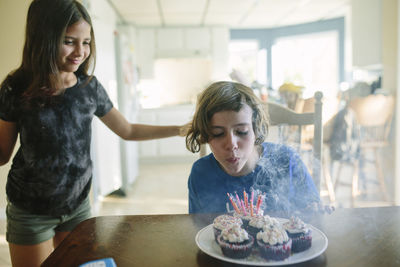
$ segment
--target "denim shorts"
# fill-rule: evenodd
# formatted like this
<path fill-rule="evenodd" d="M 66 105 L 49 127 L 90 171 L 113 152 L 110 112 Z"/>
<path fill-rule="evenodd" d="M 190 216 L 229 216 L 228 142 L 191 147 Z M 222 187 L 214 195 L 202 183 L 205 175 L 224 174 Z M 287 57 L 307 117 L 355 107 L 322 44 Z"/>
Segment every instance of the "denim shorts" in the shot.
<path fill-rule="evenodd" d="M 36 215 L 17 207 L 8 201 L 6 209 L 7 221 L 6 240 L 10 243 L 20 245 L 35 245 L 53 238 L 56 232 L 68 232 L 72 230 L 81 222 L 91 217 L 91 211 L 89 197 L 87 197 L 80 206 L 71 213 L 66 215 L 56 216 L 40 215 Z"/>

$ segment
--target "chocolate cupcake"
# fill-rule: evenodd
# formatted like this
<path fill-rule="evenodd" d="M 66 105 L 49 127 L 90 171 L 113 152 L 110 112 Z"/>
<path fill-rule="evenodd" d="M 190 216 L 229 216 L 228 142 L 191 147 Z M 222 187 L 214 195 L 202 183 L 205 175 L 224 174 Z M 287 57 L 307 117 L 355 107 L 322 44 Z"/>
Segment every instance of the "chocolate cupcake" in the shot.
<path fill-rule="evenodd" d="M 261 215 L 257 215 L 252 217 L 251 218 L 246 229 L 250 235 L 252 235 L 255 239 L 256 237 L 258 232 L 262 231 L 263 228 L 272 224 L 273 225 L 279 225 L 279 223 L 276 219 L 271 217 L 267 215 L 263 216 Z"/>
<path fill-rule="evenodd" d="M 238 259 L 247 258 L 251 253 L 253 248 L 254 242 L 254 238 L 250 235 L 242 228 L 236 224 L 228 228 L 224 229 L 218 237 L 218 243 L 221 249 L 223 254 L 227 257 Z"/>
<path fill-rule="evenodd" d="M 225 215 L 221 215 L 215 218 L 213 222 L 213 228 L 215 240 L 217 243 L 217 239 L 218 237 L 221 233 L 221 231 L 235 224 L 238 224 L 240 227 L 243 223 L 242 221 L 239 217 L 235 217 L 230 215 L 224 214 Z"/>
<path fill-rule="evenodd" d="M 259 248 L 260 254 L 262 257 L 268 260 L 280 261 L 286 259 L 291 255 L 291 251 L 292 241 L 288 236 L 285 230 L 282 226 L 276 225 L 271 225 L 264 227 L 263 231 L 262 231 L 257 234 L 257 244 Z"/>
<path fill-rule="evenodd" d="M 245 214 L 242 210 L 240 213 L 237 213 L 236 210 L 233 214 L 233 216 L 241 219 L 243 223 L 242 228 L 246 229 L 249 222 L 253 216 L 255 215 L 251 216 L 250 207 L 247 209 Z M 255 212 L 252 213 L 255 214 Z"/>
<path fill-rule="evenodd" d="M 300 218 L 296 217 L 291 217 L 289 221 L 283 224 L 284 228 L 286 231 L 288 235 L 292 240 L 292 252 L 301 252 L 306 250 L 310 248 L 312 244 L 312 231 Z"/>
<path fill-rule="evenodd" d="M 245 230 L 246 229 L 249 222 L 251 218 L 251 215 L 249 214 L 243 215 L 245 214 L 241 213 L 234 212 L 233 215 L 234 217 L 239 218 L 241 219 L 243 223 L 242 226 Z"/>

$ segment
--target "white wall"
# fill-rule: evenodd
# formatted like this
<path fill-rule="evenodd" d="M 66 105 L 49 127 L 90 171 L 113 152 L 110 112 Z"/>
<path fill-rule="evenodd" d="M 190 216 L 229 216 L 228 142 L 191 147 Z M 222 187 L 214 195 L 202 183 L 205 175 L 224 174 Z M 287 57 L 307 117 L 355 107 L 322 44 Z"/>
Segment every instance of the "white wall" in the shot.
<path fill-rule="evenodd" d="M 21 62 L 24 38 L 27 11 L 31 0 L 0 0 L 0 33 L 1 37 L 0 48 L 0 56 L 1 60 L 0 69 L 0 80 L 2 81 L 10 71 L 18 67 Z M 5 217 L 6 196 L 5 191 L 5 186 L 8 172 L 11 165 L 11 161 L 7 164 L 0 167 L 0 219 Z M 18 140 L 17 142 L 17 146 L 14 150 L 14 154 L 18 147 Z"/>
<path fill-rule="evenodd" d="M 352 12 L 351 23 L 352 27 L 353 61 L 353 66 L 360 67 L 374 66 L 375 65 L 379 67 L 382 63 L 382 21 L 382 0 L 351 0 Z"/>
<path fill-rule="evenodd" d="M 382 3 L 382 43 L 383 47 L 382 52 L 383 72 L 384 78 L 382 82 L 382 88 L 383 88 L 391 92 L 396 93 L 397 83 L 398 78 L 397 71 L 398 67 L 397 65 L 398 43 L 398 31 L 397 18 L 399 13 L 397 12 L 398 7 L 397 0 L 383 0 Z"/>
<path fill-rule="evenodd" d="M 169 105 L 186 104 L 195 101 L 200 91 L 201 91 L 212 82 L 218 80 L 224 80 L 229 78 L 228 62 L 229 58 L 228 50 L 229 42 L 229 29 L 226 27 L 163 27 L 161 28 L 138 28 L 137 32 L 138 48 L 138 64 L 140 76 L 143 79 L 138 87 L 141 93 L 141 103 L 143 108 L 150 108 Z"/>
<path fill-rule="evenodd" d="M 394 183 L 395 189 L 395 204 L 400 206 L 400 141 L 399 143 L 400 137 L 400 120 L 396 119 L 396 138 L 395 147 L 396 145 L 395 154 L 395 185 Z M 400 103 L 400 96 L 399 92 L 400 84 L 400 79 L 397 79 L 397 87 L 396 94 L 397 92 L 396 103 L 397 103 L 396 107 L 396 112 L 395 117 L 400 119 L 400 106 L 398 103 Z M 397 62 L 397 72 L 396 70 L 397 77 L 400 77 L 400 53 L 398 53 L 396 58 Z M 400 36 L 400 16 L 397 16 L 397 36 Z M 400 0 L 397 0 L 397 7 L 396 9 L 398 14 L 400 14 Z M 397 42 L 397 51 L 400 51 L 400 42 Z"/>

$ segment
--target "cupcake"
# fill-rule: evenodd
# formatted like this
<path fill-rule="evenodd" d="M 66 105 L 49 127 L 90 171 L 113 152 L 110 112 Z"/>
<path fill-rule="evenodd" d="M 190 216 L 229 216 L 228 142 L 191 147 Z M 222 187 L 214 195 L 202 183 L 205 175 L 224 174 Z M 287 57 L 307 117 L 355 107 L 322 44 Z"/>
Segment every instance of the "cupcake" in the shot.
<path fill-rule="evenodd" d="M 241 219 L 243 223 L 242 227 L 245 229 L 247 228 L 250 221 L 253 217 L 257 216 L 261 216 L 264 214 L 264 211 L 260 209 L 258 212 L 258 213 L 256 216 L 256 211 L 254 206 L 253 211 L 253 216 L 251 214 L 251 208 L 249 207 L 247 208 L 246 209 L 246 213 L 244 213 L 241 209 L 241 212 L 239 213 L 235 212 L 234 211 L 233 216 L 240 218 L 242 218 Z"/>
<path fill-rule="evenodd" d="M 267 215 L 263 216 L 261 215 L 257 215 L 252 217 L 251 218 L 246 229 L 250 235 L 252 235 L 255 239 L 256 237 L 258 232 L 262 231 L 263 227 L 271 225 L 279 225 L 279 223 L 276 219 L 271 217 Z"/>
<path fill-rule="evenodd" d="M 272 260 L 279 261 L 283 260 L 287 258 L 291 255 L 291 251 L 292 241 L 288 236 L 284 228 L 279 225 L 275 225 L 271 224 L 271 225 L 264 227 L 262 231 L 257 233 L 257 244 L 259 248 L 260 254 L 262 257 L 268 260 Z"/>
<path fill-rule="evenodd" d="M 246 258 L 250 255 L 254 244 L 254 238 L 250 235 L 242 228 L 237 224 L 233 224 L 230 228 L 225 228 L 217 238 L 218 242 L 223 254 L 227 257 L 238 259 Z"/>
<path fill-rule="evenodd" d="M 250 214 L 243 215 L 245 214 L 241 213 L 234 212 L 233 215 L 236 218 L 240 218 L 243 223 L 242 227 L 245 228 L 246 228 L 251 218 Z"/>
<path fill-rule="evenodd" d="M 219 235 L 220 235 L 222 230 L 234 224 L 238 224 L 240 226 L 242 225 L 242 221 L 240 218 L 225 214 L 223 215 L 221 215 L 215 218 L 213 222 L 213 228 L 215 240 L 217 243 L 217 239 Z"/>
<path fill-rule="evenodd" d="M 291 217 L 289 221 L 283 224 L 284 228 L 286 231 L 288 235 L 292 240 L 292 252 L 301 252 L 306 250 L 310 248 L 312 244 L 312 232 L 311 230 L 300 218 L 296 217 Z"/>

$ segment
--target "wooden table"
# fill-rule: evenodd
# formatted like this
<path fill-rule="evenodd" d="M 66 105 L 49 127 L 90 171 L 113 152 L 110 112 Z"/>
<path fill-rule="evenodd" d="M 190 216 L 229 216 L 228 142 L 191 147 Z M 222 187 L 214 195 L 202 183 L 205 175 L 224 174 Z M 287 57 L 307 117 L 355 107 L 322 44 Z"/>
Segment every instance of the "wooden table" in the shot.
<path fill-rule="evenodd" d="M 133 266 L 143 266 L 147 267 L 156 266 L 238 266 L 211 257 L 201 251 L 195 243 L 195 236 L 198 231 L 212 222 L 215 215 L 209 214 L 205 215 L 154 215 L 132 216 L 108 216 L 92 218 L 81 223 L 44 262 L 43 266 L 76 266 L 92 260 L 109 257 L 113 257 L 118 267 Z M 312 260 L 299 264 L 295 266 L 374 266 L 400 266 L 400 207 L 383 207 L 375 208 L 338 209 L 332 215 L 321 215 L 311 218 L 311 223 L 325 233 L 329 241 L 328 248 L 323 254 Z"/>

